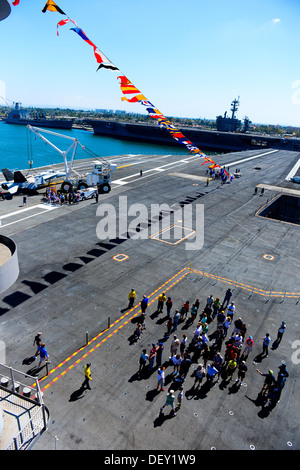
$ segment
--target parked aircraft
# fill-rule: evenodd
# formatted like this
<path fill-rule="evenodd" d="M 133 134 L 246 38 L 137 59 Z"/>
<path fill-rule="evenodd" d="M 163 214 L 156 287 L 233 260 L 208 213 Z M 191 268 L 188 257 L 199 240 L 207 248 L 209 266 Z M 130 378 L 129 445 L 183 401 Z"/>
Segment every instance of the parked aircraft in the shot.
<path fill-rule="evenodd" d="M 21 171 L 15 171 L 13 172 L 6 168 L 1 170 L 7 182 L 2 184 L 2 188 L 7 191 L 11 194 L 16 194 L 17 192 L 25 190 L 30 191 L 34 191 L 41 187 L 49 184 L 53 179 L 63 177 L 65 176 L 65 172 L 61 172 L 53 170 L 50 170 L 43 172 L 25 176 Z"/>

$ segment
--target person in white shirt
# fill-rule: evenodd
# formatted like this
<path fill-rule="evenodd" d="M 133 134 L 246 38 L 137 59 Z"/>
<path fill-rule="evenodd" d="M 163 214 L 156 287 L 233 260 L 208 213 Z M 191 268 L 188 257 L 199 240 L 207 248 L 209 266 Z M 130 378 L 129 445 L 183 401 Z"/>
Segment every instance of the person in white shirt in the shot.
<path fill-rule="evenodd" d="M 181 362 L 182 362 L 182 358 L 180 354 L 175 354 L 177 355 L 172 357 L 172 361 L 174 365 L 174 369 L 173 373 L 174 375 L 178 375 L 179 374 L 179 370 Z"/>
<path fill-rule="evenodd" d="M 176 355 L 178 349 L 180 345 L 180 341 L 177 337 L 175 334 L 171 343 L 170 350 L 171 356 L 172 358 L 175 354 Z"/>
<path fill-rule="evenodd" d="M 197 343 L 202 331 L 202 324 L 199 322 L 195 331 L 194 332 L 193 343 L 195 344 Z"/>
<path fill-rule="evenodd" d="M 278 344 L 281 340 L 286 329 L 286 323 L 283 321 L 280 326 L 278 330 L 276 342 L 277 340 Z"/>
<path fill-rule="evenodd" d="M 165 381 L 165 371 L 164 373 L 165 367 L 160 367 L 157 372 L 158 376 L 158 380 L 157 389 L 158 391 L 160 386 L 161 391 L 165 391 L 164 385 Z"/>
<path fill-rule="evenodd" d="M 232 320 L 233 318 L 233 316 L 235 312 L 235 307 L 234 302 L 230 302 L 232 303 L 228 306 L 227 311 L 227 315 L 231 317 Z"/>
<path fill-rule="evenodd" d="M 234 340 L 234 346 L 237 347 L 241 347 L 243 342 L 243 338 L 241 333 L 237 333 L 239 334 L 235 335 Z"/>

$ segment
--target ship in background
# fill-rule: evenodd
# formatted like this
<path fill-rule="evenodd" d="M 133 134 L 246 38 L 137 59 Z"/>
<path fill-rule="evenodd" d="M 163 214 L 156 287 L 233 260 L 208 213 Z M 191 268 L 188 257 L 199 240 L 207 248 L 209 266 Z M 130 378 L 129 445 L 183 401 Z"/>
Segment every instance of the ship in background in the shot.
<path fill-rule="evenodd" d="M 62 129 L 72 129 L 74 119 L 63 118 L 53 117 L 54 116 L 48 117 L 42 112 L 34 112 L 27 108 L 22 108 L 20 102 L 16 102 L 11 109 L 7 117 L 3 119 L 7 124 L 30 125 L 38 127 L 42 127 Z"/>
<path fill-rule="evenodd" d="M 238 132 L 247 133 L 249 129 L 251 122 L 247 116 L 244 120 L 244 125 L 242 129 L 242 121 L 236 118 L 236 114 L 239 104 L 239 96 L 238 99 L 234 99 L 231 104 L 231 110 L 232 114 L 231 117 L 227 117 L 227 110 L 224 114 L 224 116 L 216 116 L 216 125 L 217 131 L 226 132 Z"/>
<path fill-rule="evenodd" d="M 264 148 L 270 148 L 300 151 L 300 139 L 294 138 L 286 139 L 279 136 L 273 136 L 259 135 L 251 132 L 249 128 L 251 123 L 248 117 L 245 117 L 243 125 L 236 117 L 236 112 L 240 101 L 236 99 L 231 102 L 231 109 L 232 113 L 231 117 L 227 117 L 227 112 L 222 116 L 217 116 L 216 121 L 217 130 L 205 129 L 194 127 L 176 126 L 195 146 L 204 151 L 223 153 L 237 151 L 254 150 Z M 147 142 L 152 144 L 171 145 L 178 146 L 178 142 L 171 137 L 170 133 L 163 128 L 156 124 L 148 123 L 127 122 L 114 120 L 100 119 L 85 119 L 84 122 L 93 129 L 95 135 L 107 136 L 114 138 L 137 142 Z"/>

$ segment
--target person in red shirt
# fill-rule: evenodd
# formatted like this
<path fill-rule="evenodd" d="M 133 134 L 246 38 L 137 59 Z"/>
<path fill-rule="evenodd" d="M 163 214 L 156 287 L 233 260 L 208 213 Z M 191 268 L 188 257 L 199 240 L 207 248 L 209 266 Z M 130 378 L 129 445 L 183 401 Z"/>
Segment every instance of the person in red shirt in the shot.
<path fill-rule="evenodd" d="M 155 343 L 152 343 L 152 348 L 150 349 L 149 358 L 149 370 L 150 372 L 153 368 L 154 363 L 157 351 Z"/>

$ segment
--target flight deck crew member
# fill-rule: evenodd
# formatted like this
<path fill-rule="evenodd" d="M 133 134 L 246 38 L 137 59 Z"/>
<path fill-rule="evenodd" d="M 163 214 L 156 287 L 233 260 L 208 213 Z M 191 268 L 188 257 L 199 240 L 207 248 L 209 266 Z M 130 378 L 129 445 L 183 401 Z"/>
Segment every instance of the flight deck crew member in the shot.
<path fill-rule="evenodd" d="M 166 297 L 165 293 L 163 293 L 159 295 L 158 300 L 157 312 L 160 313 L 162 313 L 163 309 L 164 303 L 165 302 L 167 301 L 167 297 Z"/>
<path fill-rule="evenodd" d="M 135 293 L 134 289 L 130 289 L 132 290 L 129 292 L 128 298 L 129 302 L 128 307 L 129 309 L 133 307 L 135 299 L 136 299 L 136 291 Z"/>
<path fill-rule="evenodd" d="M 82 382 L 82 387 L 86 387 L 90 390 L 91 388 L 89 383 L 91 379 L 92 381 L 90 366 L 92 365 L 89 363 L 87 363 L 84 368 L 85 379 L 83 383 Z"/>

